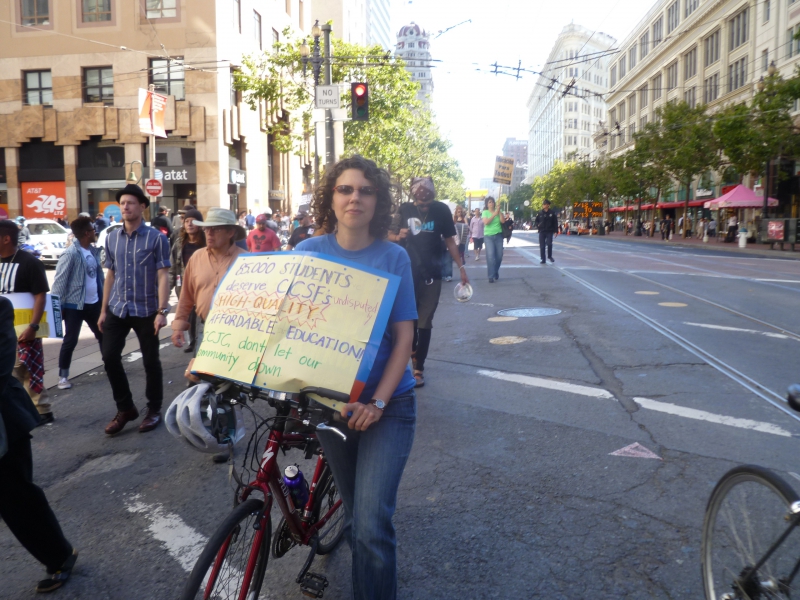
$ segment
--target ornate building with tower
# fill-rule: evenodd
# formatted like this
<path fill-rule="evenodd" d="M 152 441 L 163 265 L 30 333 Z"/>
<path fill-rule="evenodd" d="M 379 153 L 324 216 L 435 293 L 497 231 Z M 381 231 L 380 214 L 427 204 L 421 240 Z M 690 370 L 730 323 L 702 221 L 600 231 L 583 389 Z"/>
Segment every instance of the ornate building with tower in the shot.
<path fill-rule="evenodd" d="M 433 92 L 434 85 L 432 74 L 430 47 L 430 34 L 421 27 L 412 21 L 409 25 L 402 27 L 397 34 L 397 42 L 395 54 L 406 62 L 406 68 L 411 74 L 413 80 L 421 85 L 418 93 L 418 97 L 428 108 L 430 104 L 430 98 Z"/>

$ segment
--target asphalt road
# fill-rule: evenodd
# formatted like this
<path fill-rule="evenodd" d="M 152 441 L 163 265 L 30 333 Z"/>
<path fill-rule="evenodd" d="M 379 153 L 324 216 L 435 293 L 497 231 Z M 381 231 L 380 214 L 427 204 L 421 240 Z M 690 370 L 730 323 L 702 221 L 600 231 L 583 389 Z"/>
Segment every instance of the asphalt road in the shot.
<path fill-rule="evenodd" d="M 458 304 L 446 283 L 436 317 L 425 387 L 419 390 L 417 437 L 401 487 L 395 522 L 399 541 L 399 598 L 495 598 L 701 598 L 699 562 L 700 530 L 706 501 L 718 478 L 737 463 L 754 463 L 773 468 L 798 487 L 797 445 L 800 421 L 782 410 L 780 396 L 798 376 L 800 261 L 758 257 L 727 250 L 688 249 L 599 238 L 558 237 L 553 264 L 540 266 L 533 234 L 516 233 L 497 282 L 488 284 L 484 260 L 467 259 L 475 293 L 470 303 Z M 110 440 L 101 431 L 115 411 L 105 375 L 100 367 L 76 379 L 73 390 L 58 393 L 55 424 L 34 431 L 35 478 L 46 491 L 68 537 L 82 552 L 71 582 L 57 594 L 59 598 L 174 599 L 202 545 L 231 507 L 232 495 L 227 468 L 173 440 L 163 428 L 141 435 L 133 428 Z M 42 571 L 0 524 L 0 598 L 29 598 Z M 306 553 L 296 550 L 269 565 L 263 598 L 303 598 L 293 581 Z M 331 582 L 324 598 L 349 598 L 349 553 L 344 546 L 312 567 Z M 186 355 L 166 345 L 162 350 L 166 399 L 179 394 Z M 553 308 L 560 314 L 496 321 L 497 311 L 517 307 Z M 144 392 L 142 362 L 134 355 L 127 367 L 135 389 Z M 280 458 L 283 464 L 303 461 L 292 455 Z"/>

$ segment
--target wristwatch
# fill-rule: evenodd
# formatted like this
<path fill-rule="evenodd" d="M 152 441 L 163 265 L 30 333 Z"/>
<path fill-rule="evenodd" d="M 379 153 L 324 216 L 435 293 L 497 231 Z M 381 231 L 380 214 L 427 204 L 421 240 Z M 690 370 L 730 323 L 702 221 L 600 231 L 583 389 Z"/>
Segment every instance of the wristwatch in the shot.
<path fill-rule="evenodd" d="M 369 404 L 371 404 L 377 408 L 382 411 L 386 408 L 386 404 L 383 400 L 377 399 L 373 399 L 371 403 Z"/>
<path fill-rule="evenodd" d="M 40 325 L 38 324 L 31 324 L 33 323 L 29 324 L 29 327 L 35 331 L 37 331 L 40 329 Z"/>
<path fill-rule="evenodd" d="M 159 309 L 157 312 L 162 315 L 165 316 L 169 314 L 170 310 L 169 306 L 165 308 Z"/>

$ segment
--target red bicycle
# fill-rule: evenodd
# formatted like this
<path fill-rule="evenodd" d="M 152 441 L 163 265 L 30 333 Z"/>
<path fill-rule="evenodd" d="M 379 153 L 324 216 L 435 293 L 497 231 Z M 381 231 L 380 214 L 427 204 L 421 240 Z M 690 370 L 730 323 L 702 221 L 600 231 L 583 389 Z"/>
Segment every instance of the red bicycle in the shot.
<path fill-rule="evenodd" d="M 186 582 L 181 596 L 183 600 L 257 599 L 263 584 L 271 547 L 273 558 L 279 558 L 296 545 L 309 546 L 310 552 L 296 580 L 305 596 L 321 598 L 328 584 L 325 576 L 308 572 L 315 556 L 329 553 L 340 543 L 344 532 L 345 515 L 336 485 L 315 432 L 328 429 L 346 440 L 345 434 L 329 424 L 338 416 L 333 410 L 309 398 L 309 393 L 341 402 L 349 402 L 349 395 L 319 388 L 305 388 L 297 395 L 248 388 L 225 382 L 217 393 L 217 402 L 240 403 L 262 398 L 276 409 L 276 416 L 263 420 L 251 437 L 245 455 L 244 465 L 250 464 L 255 473 L 255 479 L 247 485 L 237 476 L 239 487 L 235 494 L 235 507 L 210 538 Z M 282 472 L 277 460 L 279 451 L 301 449 L 308 460 L 317 455 L 317 462 L 307 490 L 307 500 L 303 506 L 295 506 L 295 498 L 284 481 Z M 273 537 L 271 515 L 274 501 L 283 517 Z M 260 440 L 269 431 L 263 455 L 259 457 L 256 451 Z"/>

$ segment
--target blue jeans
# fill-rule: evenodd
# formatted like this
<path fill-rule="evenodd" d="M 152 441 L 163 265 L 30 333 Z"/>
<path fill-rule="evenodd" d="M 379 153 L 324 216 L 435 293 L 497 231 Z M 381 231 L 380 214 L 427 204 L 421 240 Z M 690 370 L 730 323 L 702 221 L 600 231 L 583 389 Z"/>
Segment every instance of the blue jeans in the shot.
<path fill-rule="evenodd" d="M 548 258 L 552 259 L 553 232 L 545 232 L 539 231 L 539 241 L 541 262 L 544 263 L 547 257 Z"/>
<path fill-rule="evenodd" d="M 355 600 L 395 600 L 397 593 L 396 537 L 392 519 L 396 506 L 399 483 L 413 444 L 416 418 L 416 398 L 413 391 L 408 394 L 394 398 L 389 402 L 380 420 L 364 432 L 358 432 L 339 425 L 348 437 L 345 443 L 337 436 L 327 432 L 317 432 L 343 501 L 347 522 L 345 531 L 352 550 L 352 572 L 353 596 Z"/>
<path fill-rule="evenodd" d="M 442 271 L 441 276 L 443 280 L 449 277 L 452 278 L 453 274 L 453 262 L 449 252 L 447 249 L 444 249 L 442 257 Z"/>
<path fill-rule="evenodd" d="M 503 257 L 503 237 L 501 233 L 500 234 L 488 235 L 484 237 L 484 243 L 486 250 L 486 256 L 489 279 L 499 279 L 499 271 Z"/>
<path fill-rule="evenodd" d="M 83 309 L 62 307 L 62 315 L 66 330 L 59 356 L 59 377 L 68 378 L 73 353 L 78 343 L 82 324 L 86 322 L 99 343 L 101 352 L 103 335 L 99 330 L 97 324 L 101 310 L 101 302 L 99 301 L 94 304 L 85 304 Z"/>

